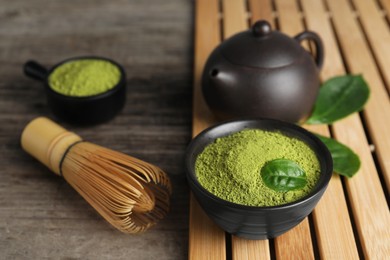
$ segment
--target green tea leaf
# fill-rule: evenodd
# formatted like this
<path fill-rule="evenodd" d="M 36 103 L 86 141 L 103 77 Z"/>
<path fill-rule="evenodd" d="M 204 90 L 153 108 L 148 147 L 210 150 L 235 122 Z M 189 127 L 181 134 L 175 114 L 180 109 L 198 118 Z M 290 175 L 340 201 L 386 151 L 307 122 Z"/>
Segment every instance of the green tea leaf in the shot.
<path fill-rule="evenodd" d="M 348 147 L 340 143 L 333 139 L 319 135 L 316 136 L 326 145 L 331 154 L 333 161 L 333 166 L 334 172 L 347 177 L 351 177 L 356 174 L 360 167 L 360 160 L 358 156 Z"/>
<path fill-rule="evenodd" d="M 330 124 L 353 113 L 361 110 L 368 99 L 370 91 L 366 83 L 361 75 L 346 75 L 332 78 L 326 81 L 319 90 L 319 94 L 316 101 L 312 115 L 309 118 L 306 123 L 311 124 Z"/>
<path fill-rule="evenodd" d="M 280 191 L 281 192 L 299 189 L 303 188 L 307 184 L 306 175 L 304 171 L 299 165 L 294 162 L 290 160 L 284 159 L 276 159 L 266 163 L 261 170 L 261 175 L 262 179 L 266 186 L 276 191 Z"/>

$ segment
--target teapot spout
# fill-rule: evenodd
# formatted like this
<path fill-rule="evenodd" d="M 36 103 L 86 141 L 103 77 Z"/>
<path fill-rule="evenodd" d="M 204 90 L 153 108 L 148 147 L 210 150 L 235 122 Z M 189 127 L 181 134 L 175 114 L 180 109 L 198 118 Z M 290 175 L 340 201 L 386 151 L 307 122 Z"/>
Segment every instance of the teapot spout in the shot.
<path fill-rule="evenodd" d="M 208 71 L 208 81 L 217 88 L 221 88 L 223 89 L 227 87 L 227 86 L 231 86 L 236 80 L 236 79 L 234 75 L 235 74 L 230 71 L 226 71 L 226 69 L 223 70 L 219 68 L 215 67 Z"/>
<path fill-rule="evenodd" d="M 216 68 L 212 68 L 214 69 L 211 69 L 209 74 L 210 78 L 213 78 L 211 79 L 216 78 L 217 78 L 220 71 Z"/>

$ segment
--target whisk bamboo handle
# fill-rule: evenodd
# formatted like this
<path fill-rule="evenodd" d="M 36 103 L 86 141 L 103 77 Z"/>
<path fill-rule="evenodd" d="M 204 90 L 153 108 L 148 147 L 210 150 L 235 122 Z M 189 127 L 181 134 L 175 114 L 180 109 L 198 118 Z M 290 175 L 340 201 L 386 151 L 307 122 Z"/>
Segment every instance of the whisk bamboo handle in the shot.
<path fill-rule="evenodd" d="M 25 128 L 22 134 L 21 141 L 22 148 L 31 155 L 37 159 L 58 175 L 61 175 L 60 164 L 66 152 L 70 146 L 78 142 L 82 141 L 81 137 L 73 133 L 68 131 L 47 118 L 43 117 L 38 117 L 29 123 Z"/>

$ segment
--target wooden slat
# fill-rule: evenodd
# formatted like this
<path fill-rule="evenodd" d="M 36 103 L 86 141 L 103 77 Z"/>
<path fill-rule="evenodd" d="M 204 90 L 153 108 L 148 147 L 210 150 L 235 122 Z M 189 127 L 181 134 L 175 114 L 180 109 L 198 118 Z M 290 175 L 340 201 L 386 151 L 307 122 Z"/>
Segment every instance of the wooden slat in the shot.
<path fill-rule="evenodd" d="M 195 44 L 194 84 L 193 121 L 193 137 L 210 125 L 215 121 L 202 96 L 200 82 L 201 76 L 205 62 L 213 48 L 220 43 L 220 35 L 219 8 L 217 0 L 201 0 L 196 1 Z M 192 193 L 190 199 L 189 239 L 189 259 L 226 259 L 225 233 L 213 223 L 205 214 L 196 201 Z"/>
<path fill-rule="evenodd" d="M 371 242 L 365 240 L 371 239 L 373 241 L 372 236 L 369 236 L 369 227 L 373 225 L 372 221 L 372 216 L 378 216 L 381 223 L 374 226 L 374 231 L 378 233 L 378 227 L 389 225 L 388 214 L 388 210 L 383 192 L 380 185 L 376 169 L 369 151 L 368 145 L 362 125 L 358 116 L 354 115 L 334 125 L 334 131 L 337 138 L 355 149 L 362 159 L 362 168 L 358 175 L 362 175 L 366 177 L 356 177 L 346 181 L 348 193 L 352 208 L 360 239 L 363 245 L 363 250 L 366 257 L 372 257 L 376 255 L 372 254 L 379 248 L 379 256 L 384 256 L 384 253 L 388 253 L 387 245 L 389 240 L 388 230 L 382 228 L 382 233 L 379 231 L 382 243 L 378 242 Z M 339 176 L 334 176 L 331 181 L 327 191 L 313 213 L 317 239 L 319 243 L 319 248 L 321 257 L 326 258 L 346 258 L 351 259 L 357 257 L 356 246 L 354 243 L 345 200 L 343 194 L 341 182 Z M 226 17 L 236 17 L 231 19 L 238 21 L 229 23 L 229 19 L 224 20 L 224 34 L 228 37 L 242 29 L 246 21 L 245 3 L 242 1 L 234 1 L 223 0 L 223 6 Z M 252 255 L 251 252 L 262 251 L 260 248 L 268 249 L 268 244 L 261 245 L 254 243 L 232 236 L 232 246 L 234 259 L 256 259 L 256 255 Z M 323 77 L 342 74 L 343 72 L 341 57 L 337 51 L 329 56 L 338 58 L 334 60 L 328 61 L 329 54 L 327 54 L 325 66 L 322 72 Z M 329 25 L 326 21 L 326 15 L 321 8 L 322 15 L 324 19 L 315 18 L 316 12 L 309 12 L 308 4 L 309 0 L 302 0 L 304 8 L 307 12 L 309 18 L 311 14 L 312 19 L 308 18 L 306 22 L 309 24 L 310 29 L 321 28 L 322 24 L 330 30 L 329 36 L 331 40 L 336 45 Z M 249 8 L 265 7 L 261 12 L 251 11 L 252 15 L 252 22 L 268 15 L 267 20 L 273 20 L 271 14 L 271 1 L 259 0 L 249 0 Z M 343 237 L 341 240 L 346 247 L 341 246 L 333 248 L 333 254 L 331 254 L 331 246 L 334 241 L 334 234 L 344 234 L 347 233 L 347 238 Z M 375 86 L 376 90 L 371 93 L 376 92 L 375 100 L 381 100 L 377 93 L 384 90 L 384 86 L 378 76 L 379 87 Z M 292 240 L 288 239 L 287 242 L 279 243 L 275 241 L 275 245 L 277 252 L 277 257 L 282 257 L 285 255 L 278 248 Z M 328 134 L 326 127 L 312 127 L 315 131 L 325 131 L 321 134 Z M 374 173 L 373 181 L 367 183 L 366 179 L 370 171 Z M 379 189 L 379 194 L 372 195 L 368 191 L 369 187 L 371 189 Z M 372 210 L 376 213 L 362 213 L 361 207 L 367 210 Z M 364 196 L 356 196 L 357 190 L 362 189 Z M 328 216 L 329 210 L 338 213 L 338 217 L 332 215 Z M 209 121 L 203 124 L 206 126 L 215 120 L 211 116 Z M 363 197 L 367 197 L 361 205 L 356 205 Z M 266 250 L 267 254 L 263 255 L 264 258 L 269 258 L 269 250 Z M 283 17 L 281 17 L 280 24 L 286 24 L 291 22 L 282 21 Z M 381 166 L 386 165 L 386 160 L 381 160 Z M 365 115 L 373 115 L 373 113 L 369 113 L 366 107 Z M 356 42 L 356 35 L 352 35 L 353 42 Z M 323 30 L 320 34 L 328 34 L 327 30 Z M 364 46 L 370 58 L 370 54 L 367 46 Z M 335 222 L 330 229 L 329 225 L 330 221 Z M 373 65 L 373 71 L 377 73 L 375 69 L 375 64 L 372 59 Z M 381 205 L 382 207 L 377 214 L 377 208 Z M 373 136 L 372 131 L 369 124 L 368 129 Z M 299 232 L 294 229 L 288 233 Z M 229 5 L 235 5 L 235 8 L 229 8 Z M 389 99 L 385 92 L 383 97 Z M 334 225 L 335 227 L 336 232 L 332 232 Z M 371 203 L 373 198 L 377 203 Z M 196 133 L 194 120 L 194 134 Z M 352 66 L 347 62 L 349 69 Z M 288 238 L 281 236 L 279 241 L 284 238 Z M 350 144 L 355 142 L 355 147 Z M 288 27 L 292 27 L 296 25 L 288 25 Z M 374 250 L 368 249 L 373 246 Z M 300 249 L 298 255 L 302 254 Z M 208 259 L 204 254 L 202 257 Z M 355 47 L 355 44 L 348 44 Z M 380 153 L 379 148 L 376 152 Z M 375 137 L 372 137 L 375 143 Z M 374 206 L 371 208 L 370 203 Z M 330 65 L 326 65 L 329 61 Z"/>
<path fill-rule="evenodd" d="M 189 238 L 189 258 L 194 260 L 199 259 L 208 259 L 212 260 L 217 259 L 226 259 L 225 233 L 219 227 L 214 224 L 201 208 L 194 197 L 194 196 L 191 192 L 190 215 Z"/>
<path fill-rule="evenodd" d="M 313 247 L 310 235 L 310 230 L 308 220 L 306 217 L 300 224 L 289 231 L 280 236 L 275 238 L 275 253 L 277 259 L 290 259 L 293 255 L 294 259 L 314 259 Z"/>
<path fill-rule="evenodd" d="M 379 68 L 383 75 L 387 85 L 388 90 L 390 91 L 390 50 L 389 46 L 390 42 L 390 31 L 388 25 L 377 5 L 374 1 L 360 0 L 353 0 L 352 2 L 354 3 L 357 10 L 365 32 L 372 46 L 373 51 L 377 60 L 379 64 Z"/>
<path fill-rule="evenodd" d="M 357 174 L 352 178 L 346 180 L 346 185 L 357 229 L 365 257 L 372 258 L 384 259 L 390 255 L 390 245 L 389 241 L 390 237 L 390 216 L 384 193 L 382 189 L 377 170 L 374 163 L 359 116 L 356 114 L 338 122 L 333 125 L 334 133 L 337 139 L 349 146 L 360 156 L 362 163 L 361 168 Z M 372 58 L 361 31 L 346 0 L 328 0 L 328 5 L 332 13 L 332 17 L 346 62 L 352 73 L 362 73 L 369 84 L 371 89 L 371 99 L 367 105 L 365 111 L 366 118 L 370 125 L 370 120 L 376 119 L 378 124 L 375 128 L 382 127 L 383 131 L 387 131 L 390 122 L 387 118 L 388 113 L 382 113 L 390 110 L 385 108 L 377 109 L 375 103 L 379 103 L 379 107 L 384 106 L 389 103 L 387 94 L 377 72 Z M 381 136 L 381 140 L 386 142 L 386 134 L 383 132 L 384 136 Z M 370 131 L 373 139 L 376 136 L 377 132 Z M 380 92 L 383 96 L 382 97 L 378 96 Z"/>
<path fill-rule="evenodd" d="M 305 218 L 300 225 L 279 237 L 275 238 L 275 247 L 276 255 L 282 259 L 288 256 L 291 252 L 299 259 L 314 259 L 314 255 L 309 223 L 308 218 Z M 276 8 L 278 13 L 280 30 L 289 35 L 294 36 L 303 31 L 302 21 L 301 21 L 297 6 L 295 1 L 283 0 L 275 0 Z"/>
<path fill-rule="evenodd" d="M 248 28 L 247 15 L 245 1 L 241 0 L 224 0 L 222 8 L 223 12 L 224 36 L 225 39 L 235 34 Z M 268 240 L 261 240 L 253 241 L 235 237 L 236 236 L 232 236 L 232 253 L 233 259 L 237 260 L 244 259 L 270 259 L 270 256 Z"/>
<path fill-rule="evenodd" d="M 327 189 L 320 201 L 315 208 L 312 214 L 319 253 L 321 259 L 358 259 L 359 257 L 356 243 L 353 231 L 346 201 L 340 177 L 338 174 L 333 174 Z M 307 129 L 322 135 L 325 136 L 329 136 L 329 131 L 321 126 L 306 126 Z"/>
<path fill-rule="evenodd" d="M 248 240 L 244 239 L 234 236 L 232 236 L 232 259 L 235 260 L 251 260 L 258 259 L 256 260 L 265 259 L 269 259 L 271 258 L 268 240 Z"/>
<path fill-rule="evenodd" d="M 222 4 L 223 16 L 223 29 L 224 35 L 223 33 L 224 40 L 235 34 L 247 28 L 248 24 L 247 19 L 248 19 L 248 15 L 246 11 L 246 6 L 244 0 L 222 0 L 223 6 Z"/>
<path fill-rule="evenodd" d="M 276 0 L 275 2 L 277 13 L 278 11 L 279 30 L 291 36 L 292 37 L 296 35 L 304 30 L 304 28 L 302 24 L 301 15 L 298 8 L 297 3 L 296 1 L 282 0 Z"/>
<path fill-rule="evenodd" d="M 334 124 L 335 134 L 336 138 L 342 141 L 354 150 L 361 157 L 362 161 L 361 170 L 352 178 L 346 180 L 346 184 L 359 237 L 362 244 L 364 254 L 367 259 L 386 259 L 390 254 L 390 219 L 389 210 L 387 206 L 386 201 L 376 170 L 374 163 L 370 156 L 370 149 L 365 145 L 361 145 L 367 142 L 364 137 L 364 132 L 360 124 L 359 117 L 357 115 L 346 118 L 343 122 Z"/>
<path fill-rule="evenodd" d="M 390 20 L 390 0 L 379 0 L 386 13 L 387 16 Z"/>
<path fill-rule="evenodd" d="M 364 37 L 352 13 L 346 0 L 339 1 L 333 0 L 329 0 L 328 4 L 333 14 L 333 18 L 339 39 L 349 68 L 352 73 L 363 73 L 364 77 L 369 83 L 371 91 L 370 99 L 364 110 L 364 115 L 367 122 L 367 127 L 370 133 L 370 137 L 375 145 L 376 151 L 376 155 L 380 164 L 385 181 L 388 189 L 390 189 L 390 137 L 389 133 L 390 125 L 390 113 L 386 112 L 390 110 L 390 103 L 388 94 L 379 74 Z"/>
<path fill-rule="evenodd" d="M 313 217 L 320 257 L 326 259 L 358 259 L 359 257 L 351 223 L 347 205 L 340 177 L 334 174 L 323 197 L 313 212 Z M 326 55 L 324 66 L 321 72 L 322 79 L 325 80 L 333 76 L 344 74 L 345 70 L 327 14 L 321 1 L 303 0 L 301 2 L 308 28 L 319 33 L 323 41 Z M 306 127 L 312 131 L 326 136 L 330 136 L 328 129 L 320 125 Z"/>
<path fill-rule="evenodd" d="M 271 24 L 274 29 L 275 27 L 274 16 L 272 8 L 272 0 L 249 0 L 249 8 L 251 12 L 251 24 L 254 24 L 256 21 L 261 20 L 266 20 Z"/>
<path fill-rule="evenodd" d="M 193 115 L 193 124 L 192 128 L 193 130 L 192 135 L 195 136 L 213 123 L 215 119 L 205 102 L 201 90 L 201 77 L 204 65 L 210 53 L 220 42 L 220 31 L 221 31 L 219 19 L 219 7 L 218 0 L 213 0 L 209 1 L 205 0 L 196 1 L 195 36 L 195 45 L 194 72 Z"/>

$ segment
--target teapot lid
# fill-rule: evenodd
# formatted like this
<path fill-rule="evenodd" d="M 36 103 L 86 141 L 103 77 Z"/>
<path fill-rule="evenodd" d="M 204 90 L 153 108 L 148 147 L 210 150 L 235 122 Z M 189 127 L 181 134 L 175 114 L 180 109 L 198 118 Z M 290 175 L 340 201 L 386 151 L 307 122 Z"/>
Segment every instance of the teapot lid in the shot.
<path fill-rule="evenodd" d="M 237 65 L 260 68 L 275 68 L 289 65 L 299 58 L 302 54 L 303 49 L 298 42 L 286 35 L 277 31 L 272 30 L 270 25 L 267 21 L 261 20 L 256 22 L 251 29 L 237 34 L 222 43 L 220 47 L 223 56 L 230 62 Z"/>

